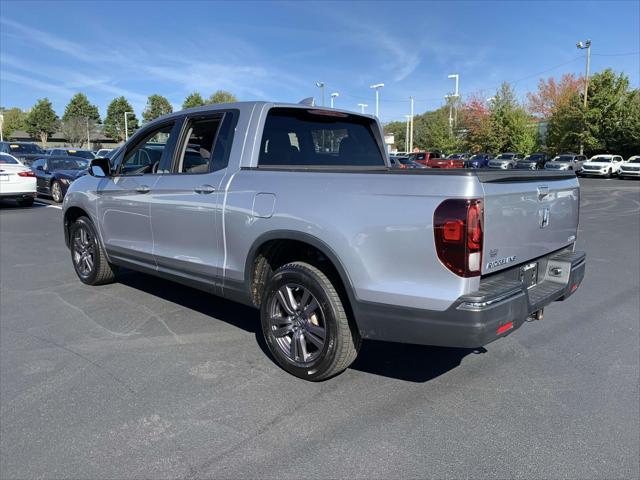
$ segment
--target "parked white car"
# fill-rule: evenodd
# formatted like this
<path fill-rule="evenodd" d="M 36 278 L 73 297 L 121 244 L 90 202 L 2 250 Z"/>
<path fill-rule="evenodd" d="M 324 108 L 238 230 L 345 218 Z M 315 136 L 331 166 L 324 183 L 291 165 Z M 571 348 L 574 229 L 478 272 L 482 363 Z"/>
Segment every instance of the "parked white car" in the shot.
<path fill-rule="evenodd" d="M 636 155 L 631 157 L 625 162 L 621 164 L 619 168 L 618 173 L 619 178 L 632 177 L 640 178 L 640 155 Z"/>
<path fill-rule="evenodd" d="M 595 155 L 582 165 L 582 176 L 597 176 L 609 178 L 612 176 L 617 174 L 620 166 L 623 162 L 622 156 L 617 155 L 604 154 L 600 155 Z"/>
<path fill-rule="evenodd" d="M 108 153 L 112 151 L 114 149 L 99 149 L 95 154 L 96 158 L 105 157 L 106 157 Z"/>
<path fill-rule="evenodd" d="M 5 153 L 0 153 L 0 199 L 15 199 L 20 206 L 32 206 L 36 195 L 36 178 L 34 172 L 29 168 L 25 166 L 12 155 Z"/>

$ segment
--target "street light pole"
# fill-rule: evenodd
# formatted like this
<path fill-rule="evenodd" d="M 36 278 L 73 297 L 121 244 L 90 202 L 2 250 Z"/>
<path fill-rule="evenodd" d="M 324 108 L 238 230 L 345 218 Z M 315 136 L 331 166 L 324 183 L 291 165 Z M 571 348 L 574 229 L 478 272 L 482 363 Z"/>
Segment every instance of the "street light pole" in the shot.
<path fill-rule="evenodd" d="M 376 84 L 370 85 L 370 88 L 375 90 L 376 105 L 376 109 L 375 111 L 376 117 L 379 117 L 379 89 L 385 86 L 384 85 L 383 83 L 380 83 Z"/>
<path fill-rule="evenodd" d="M 455 92 L 449 97 L 453 97 L 455 103 L 459 97 L 459 74 L 451 74 L 447 76 L 450 79 L 455 79 Z M 455 108 L 455 116 L 455 120 L 450 120 L 450 125 L 453 121 L 453 123 L 457 128 L 457 108 Z M 450 113 L 451 111 L 453 107 L 450 107 Z M 454 105 L 454 107 L 457 107 L 457 105 Z M 451 119 L 451 114 L 450 117 Z"/>
<path fill-rule="evenodd" d="M 410 136 L 409 134 L 410 142 L 410 146 L 411 150 L 413 150 L 414 144 L 414 97 L 410 95 L 410 114 L 411 118 L 410 123 Z"/>
<path fill-rule="evenodd" d="M 583 103 L 583 107 L 586 115 L 587 104 L 588 90 L 589 77 L 590 63 L 590 54 L 591 40 L 587 40 L 583 45 L 582 41 L 578 42 L 576 45 L 578 49 L 587 49 L 586 62 L 586 73 L 584 86 Z M 581 139 L 580 146 L 580 155 L 583 155 L 584 149 L 583 139 Z"/>
<path fill-rule="evenodd" d="M 89 118 L 87 117 L 85 117 L 86 123 L 87 141 L 87 147 L 90 151 L 91 149 L 90 139 L 89 124 Z"/>
<path fill-rule="evenodd" d="M 405 150 L 408 154 L 410 151 L 410 147 L 409 149 L 410 141 L 410 123 L 412 119 L 411 115 L 405 115 L 406 121 L 406 129 L 405 146 Z"/>
<path fill-rule="evenodd" d="M 128 133 L 128 115 L 132 115 L 135 113 L 133 112 L 124 112 L 125 133 L 125 142 L 128 141 L 129 138 Z"/>
<path fill-rule="evenodd" d="M 324 108 L 325 104 L 325 83 L 323 82 L 318 81 L 317 83 L 316 81 L 316 86 L 321 89 L 322 105 Z"/>
<path fill-rule="evenodd" d="M 338 92 L 334 92 L 330 94 L 330 101 L 331 107 L 333 110 L 334 106 L 334 99 L 339 96 L 339 94 Z"/>
<path fill-rule="evenodd" d="M 4 115 L 2 114 L 0 114 L 0 142 L 3 141 L 3 131 L 4 119 Z"/>
<path fill-rule="evenodd" d="M 363 103 L 359 103 L 358 105 L 361 109 L 361 113 L 364 114 L 365 112 L 366 107 L 368 107 L 368 105 Z"/>

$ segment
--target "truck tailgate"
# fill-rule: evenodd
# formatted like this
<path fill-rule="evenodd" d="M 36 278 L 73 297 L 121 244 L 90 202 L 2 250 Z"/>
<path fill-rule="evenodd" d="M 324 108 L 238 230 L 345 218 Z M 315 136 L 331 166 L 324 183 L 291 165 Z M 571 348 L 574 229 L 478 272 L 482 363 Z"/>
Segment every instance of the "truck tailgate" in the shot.
<path fill-rule="evenodd" d="M 504 176 L 493 179 L 481 180 L 484 191 L 484 234 L 482 274 L 487 274 L 517 265 L 560 249 L 573 243 L 576 238 L 579 213 L 579 184 L 575 176 L 563 176 L 530 175 L 513 177 Z"/>

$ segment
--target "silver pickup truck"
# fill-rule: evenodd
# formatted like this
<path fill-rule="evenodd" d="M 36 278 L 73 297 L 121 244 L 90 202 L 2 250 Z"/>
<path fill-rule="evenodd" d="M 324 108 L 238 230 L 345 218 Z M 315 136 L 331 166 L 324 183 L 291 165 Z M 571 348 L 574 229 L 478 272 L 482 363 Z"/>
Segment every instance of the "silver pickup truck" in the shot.
<path fill-rule="evenodd" d="M 79 280 L 92 286 L 114 280 L 117 266 L 165 277 L 260 309 L 263 334 L 274 358 L 286 371 L 308 380 L 322 380 L 345 370 L 356 357 L 362 338 L 432 345 L 476 348 L 511 333 L 529 319 L 540 318 L 546 304 L 569 297 L 578 287 L 585 273 L 585 253 L 574 251 L 579 215 L 579 185 L 573 172 L 422 169 L 402 170 L 389 168 L 379 124 L 370 116 L 300 105 L 252 102 L 203 107 L 174 113 L 143 126 L 111 159 L 94 159 L 87 175 L 73 182 L 64 200 L 64 233 Z"/>

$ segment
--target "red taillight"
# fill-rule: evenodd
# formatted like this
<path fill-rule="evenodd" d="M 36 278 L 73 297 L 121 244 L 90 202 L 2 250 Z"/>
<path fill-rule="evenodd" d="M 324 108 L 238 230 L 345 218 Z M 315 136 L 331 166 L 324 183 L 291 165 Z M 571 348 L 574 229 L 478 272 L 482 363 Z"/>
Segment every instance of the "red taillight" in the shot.
<path fill-rule="evenodd" d="M 446 267 L 456 274 L 463 277 L 470 277 L 480 275 L 482 255 L 482 247 L 483 233 L 482 229 L 483 217 L 483 208 L 482 201 L 478 199 L 449 199 L 442 202 L 436 209 L 434 216 L 434 234 L 437 253 L 440 260 Z"/>
<path fill-rule="evenodd" d="M 21 177 L 35 177 L 35 175 L 33 171 L 29 170 L 27 171 L 21 171 L 16 174 Z"/>
<path fill-rule="evenodd" d="M 400 169 L 404 169 L 409 168 L 404 164 L 400 163 L 399 166 Z"/>

